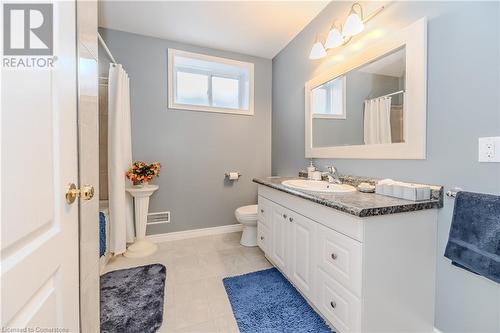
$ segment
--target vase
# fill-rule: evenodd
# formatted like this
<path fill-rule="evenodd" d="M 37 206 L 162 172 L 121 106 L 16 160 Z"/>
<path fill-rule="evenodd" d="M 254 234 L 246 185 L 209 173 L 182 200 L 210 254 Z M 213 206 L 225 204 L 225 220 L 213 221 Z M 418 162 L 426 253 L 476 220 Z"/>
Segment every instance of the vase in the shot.
<path fill-rule="evenodd" d="M 144 183 L 140 181 L 136 181 L 138 182 L 133 182 L 133 186 L 137 188 L 141 188 L 144 187 Z"/>

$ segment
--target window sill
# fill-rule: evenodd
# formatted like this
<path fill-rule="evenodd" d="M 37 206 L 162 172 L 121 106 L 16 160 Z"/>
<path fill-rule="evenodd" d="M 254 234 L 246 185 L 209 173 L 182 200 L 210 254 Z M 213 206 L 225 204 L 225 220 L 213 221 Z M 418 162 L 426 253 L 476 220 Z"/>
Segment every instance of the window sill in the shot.
<path fill-rule="evenodd" d="M 254 116 L 254 111 L 252 107 L 247 110 L 243 109 L 238 109 L 222 108 L 206 106 L 194 105 L 183 104 L 169 103 L 168 105 L 168 109 L 176 110 L 189 111 L 202 112 L 219 113 L 234 114 L 248 116 Z"/>
<path fill-rule="evenodd" d="M 312 117 L 314 119 L 331 119 L 346 120 L 346 115 L 337 115 L 319 114 L 313 114 Z"/>

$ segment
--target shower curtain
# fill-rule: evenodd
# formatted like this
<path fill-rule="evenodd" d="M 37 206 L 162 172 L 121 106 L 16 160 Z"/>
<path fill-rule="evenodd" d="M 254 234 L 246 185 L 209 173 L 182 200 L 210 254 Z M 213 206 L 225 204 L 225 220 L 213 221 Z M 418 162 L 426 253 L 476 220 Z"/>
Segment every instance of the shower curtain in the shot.
<path fill-rule="evenodd" d="M 110 251 L 116 255 L 126 252 L 126 242 L 133 242 L 134 238 L 133 209 L 131 196 L 125 190 L 127 182 L 125 174 L 132 162 L 131 126 L 130 107 L 129 79 L 128 75 L 121 65 L 110 64 L 108 84 L 108 184 L 109 190 Z"/>
<path fill-rule="evenodd" d="M 367 100 L 365 101 L 364 106 L 364 144 L 387 144 L 392 142 L 391 133 L 390 112 L 391 114 L 391 97 L 384 97 Z"/>

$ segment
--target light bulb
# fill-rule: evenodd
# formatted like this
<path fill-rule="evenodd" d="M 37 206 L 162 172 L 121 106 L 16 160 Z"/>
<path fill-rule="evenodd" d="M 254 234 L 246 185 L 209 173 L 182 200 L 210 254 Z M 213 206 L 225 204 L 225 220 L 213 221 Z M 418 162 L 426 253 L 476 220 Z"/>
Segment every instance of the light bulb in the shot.
<path fill-rule="evenodd" d="M 364 24 L 359 14 L 355 12 L 353 8 L 352 8 L 350 13 L 346 20 L 346 21 L 343 27 L 342 34 L 345 37 L 350 37 L 355 35 L 358 34 L 364 30 Z"/>
<path fill-rule="evenodd" d="M 332 27 L 332 28 L 329 33 L 327 39 L 325 43 L 325 47 L 328 49 L 337 47 L 342 45 L 344 41 L 344 40 L 341 33 L 337 27 Z"/>
<path fill-rule="evenodd" d="M 309 59 L 314 60 L 319 59 L 325 56 L 326 56 L 326 51 L 322 43 L 318 41 L 313 45 L 309 57 Z"/>

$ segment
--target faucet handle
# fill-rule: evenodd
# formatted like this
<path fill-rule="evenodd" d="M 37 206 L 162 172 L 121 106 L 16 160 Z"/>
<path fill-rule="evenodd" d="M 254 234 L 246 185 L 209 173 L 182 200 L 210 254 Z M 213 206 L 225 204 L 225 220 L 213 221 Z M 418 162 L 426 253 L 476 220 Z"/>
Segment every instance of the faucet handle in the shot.
<path fill-rule="evenodd" d="M 334 172 L 335 174 L 337 170 L 336 169 L 334 166 L 328 166 L 327 169 L 329 172 L 333 174 Z"/>

